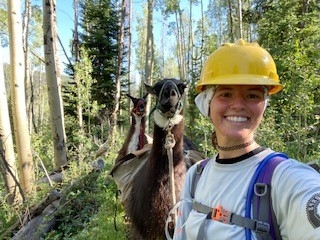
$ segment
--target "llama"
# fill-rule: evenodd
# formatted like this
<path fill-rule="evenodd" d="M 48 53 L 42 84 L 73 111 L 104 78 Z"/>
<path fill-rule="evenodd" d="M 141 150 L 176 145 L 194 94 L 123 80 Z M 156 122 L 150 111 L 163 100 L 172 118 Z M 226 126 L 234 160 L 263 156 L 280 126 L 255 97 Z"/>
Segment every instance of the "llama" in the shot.
<path fill-rule="evenodd" d="M 141 149 L 144 145 L 148 143 L 152 143 L 152 138 L 145 133 L 145 129 L 146 119 L 145 119 L 147 99 L 148 93 L 141 98 L 136 98 L 128 94 L 125 95 L 130 98 L 133 104 L 133 108 L 131 111 L 131 123 L 129 131 L 125 141 L 121 148 L 115 161 L 116 165 L 121 163 L 118 161 L 123 161 L 125 156 L 134 151 Z M 100 156 L 105 153 L 108 149 L 107 142 L 103 143 L 96 152 L 95 157 L 96 158 Z"/>
<path fill-rule="evenodd" d="M 127 94 L 125 95 L 132 100 L 133 105 L 133 109 L 131 111 L 131 116 L 132 116 L 130 128 L 128 134 L 124 143 L 118 154 L 118 155 L 115 161 L 116 163 L 127 155 L 133 151 L 142 149 L 145 144 L 153 142 L 152 140 L 145 132 L 146 118 L 145 113 L 146 115 L 146 107 L 147 103 L 146 99 L 149 94 L 145 94 L 142 98 L 136 98 Z"/>
<path fill-rule="evenodd" d="M 145 133 L 146 117 L 146 108 L 147 102 L 146 100 L 148 93 L 141 98 L 137 98 L 133 97 L 128 94 L 127 95 L 132 101 L 133 105 L 133 109 L 131 111 L 131 124 L 126 138 L 119 152 L 114 165 L 109 174 L 113 177 L 119 190 L 122 192 L 120 202 L 124 205 L 131 191 L 132 181 L 133 177 L 143 164 L 145 164 L 146 158 L 140 158 L 131 153 L 137 150 L 141 150 L 146 144 L 152 144 L 152 138 Z"/>
<path fill-rule="evenodd" d="M 155 95 L 157 100 L 156 107 L 154 114 L 154 123 L 153 143 L 150 153 L 146 162 L 135 175 L 131 185 L 131 191 L 126 202 L 124 204 L 124 208 L 130 220 L 135 232 L 140 233 L 140 239 L 165 239 L 164 229 L 166 219 L 171 208 L 173 207 L 170 189 L 169 168 L 169 162 L 167 152 L 165 145 L 167 133 L 170 129 L 174 137 L 175 143 L 172 150 L 173 156 L 174 177 L 175 189 L 175 195 L 178 201 L 179 199 L 185 175 L 188 165 L 185 161 L 184 152 L 184 137 L 183 132 L 184 128 L 183 109 L 183 99 L 187 86 L 184 82 L 176 79 L 162 79 L 153 86 L 145 85 L 149 94 Z M 173 223 L 170 226 L 170 232 L 173 233 Z"/>

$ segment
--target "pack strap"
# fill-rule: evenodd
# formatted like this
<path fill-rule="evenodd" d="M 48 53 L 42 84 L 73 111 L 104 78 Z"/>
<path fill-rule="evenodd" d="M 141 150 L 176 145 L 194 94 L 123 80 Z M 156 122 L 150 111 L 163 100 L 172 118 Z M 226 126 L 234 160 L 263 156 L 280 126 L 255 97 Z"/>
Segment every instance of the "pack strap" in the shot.
<path fill-rule="evenodd" d="M 272 239 L 278 240 L 282 239 L 277 221 L 274 210 L 272 205 L 271 192 L 271 182 L 274 171 L 279 164 L 289 157 L 282 155 L 277 155 L 269 160 L 267 164 L 261 172 L 254 186 L 253 207 L 253 217 L 257 219 L 271 223 L 270 228 L 270 232 L 269 239 L 265 236 L 257 234 L 257 239 L 262 240 L 267 240 Z"/>
<path fill-rule="evenodd" d="M 193 176 L 193 180 L 192 180 L 190 193 L 192 198 L 196 197 L 195 196 L 195 193 L 198 182 L 205 167 L 210 159 L 205 159 L 200 163 L 198 164 L 195 172 Z"/>
<path fill-rule="evenodd" d="M 257 239 L 261 240 L 270 239 L 281 239 L 280 232 L 275 218 L 276 218 L 272 207 L 270 190 L 271 186 L 271 181 L 274 170 L 281 161 L 288 158 L 284 153 L 274 152 L 264 158 L 257 168 L 252 178 L 248 188 L 247 197 L 246 207 L 245 212 L 245 217 L 251 218 L 251 210 L 253 209 L 254 218 L 259 218 L 259 220 L 269 222 L 271 223 L 270 230 L 269 238 L 266 238 L 263 236 L 256 235 Z M 246 240 L 251 240 L 251 233 L 250 229 L 245 229 Z M 256 210 L 261 206 L 268 209 L 260 209 L 260 213 Z M 253 207 L 250 207 L 253 200 Z M 260 179 L 263 178 L 264 180 Z"/>
<path fill-rule="evenodd" d="M 207 219 L 211 219 L 217 221 L 228 224 L 231 224 L 250 229 L 258 233 L 264 234 L 268 234 L 270 230 L 270 226 L 268 223 L 247 218 L 229 211 L 225 209 L 221 206 L 219 206 L 216 208 L 212 208 L 210 207 L 194 201 L 192 205 L 193 209 L 201 213 L 207 214 L 207 215 L 206 219 L 204 219 L 200 226 L 198 233 L 197 240 L 201 240 L 203 239 L 205 224 L 206 226 L 206 221 Z"/>

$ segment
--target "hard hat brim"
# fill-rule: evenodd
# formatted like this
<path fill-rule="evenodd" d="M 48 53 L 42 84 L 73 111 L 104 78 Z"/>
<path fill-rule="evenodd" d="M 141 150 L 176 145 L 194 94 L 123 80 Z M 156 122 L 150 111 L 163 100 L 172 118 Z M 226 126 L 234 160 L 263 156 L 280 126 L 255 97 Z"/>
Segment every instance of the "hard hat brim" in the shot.
<path fill-rule="evenodd" d="M 196 88 L 197 92 L 201 92 L 205 90 L 208 86 L 219 85 L 254 85 L 271 86 L 271 87 L 268 93 L 270 95 L 277 93 L 283 89 L 283 85 L 271 78 L 266 77 L 257 75 L 239 75 L 235 76 L 234 75 L 230 76 L 226 76 L 216 77 L 215 78 L 211 80 L 206 78 L 206 82 L 210 82 L 213 83 L 209 85 L 206 83 L 201 83 L 201 81 L 199 81 Z"/>

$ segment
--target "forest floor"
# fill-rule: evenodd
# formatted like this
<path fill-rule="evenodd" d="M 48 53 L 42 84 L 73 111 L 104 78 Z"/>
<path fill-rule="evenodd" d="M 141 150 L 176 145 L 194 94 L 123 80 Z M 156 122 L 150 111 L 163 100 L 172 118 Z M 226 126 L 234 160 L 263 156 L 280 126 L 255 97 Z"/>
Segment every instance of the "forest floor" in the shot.
<path fill-rule="evenodd" d="M 125 215 L 117 193 L 117 187 L 113 179 L 108 173 L 112 167 L 112 156 L 103 159 L 104 167 L 98 171 L 93 171 L 83 174 L 74 180 L 72 178 L 58 186 L 61 195 L 56 204 L 54 212 L 41 218 L 44 224 L 35 227 L 31 227 L 32 230 L 24 230 L 30 225 L 35 223 L 32 220 L 22 226 L 20 223 L 24 216 L 20 216 L 20 220 L 16 220 L 12 226 L 6 229 L 0 229 L 0 239 L 6 239 L 51 240 L 56 240 L 60 239 L 69 240 L 86 240 L 90 239 L 109 240 L 122 240 L 126 239 L 125 228 Z M 75 168 L 69 171 L 77 171 Z"/>

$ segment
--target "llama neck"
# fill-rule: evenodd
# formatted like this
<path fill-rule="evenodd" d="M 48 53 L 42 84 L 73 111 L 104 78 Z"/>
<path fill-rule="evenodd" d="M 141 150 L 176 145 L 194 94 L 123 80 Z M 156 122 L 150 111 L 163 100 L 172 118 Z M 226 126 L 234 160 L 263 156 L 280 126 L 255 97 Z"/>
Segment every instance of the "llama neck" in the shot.
<path fill-rule="evenodd" d="M 154 113 L 154 117 L 155 123 L 156 125 L 163 129 L 167 129 L 170 123 L 174 125 L 178 125 L 183 119 L 183 115 L 178 114 L 171 118 L 170 120 L 164 116 L 158 111 L 155 111 Z"/>
<path fill-rule="evenodd" d="M 159 119 L 156 119 L 157 115 L 155 114 L 154 136 L 152 149 L 151 152 L 152 157 L 150 159 L 150 164 L 153 165 L 154 169 L 158 169 L 155 171 L 161 171 L 162 168 L 166 168 L 168 164 L 168 159 L 167 150 L 165 146 L 166 137 L 168 133 L 165 129 L 167 127 L 167 123 L 165 123 L 161 119 L 162 123 L 160 127 L 158 124 L 160 122 Z M 184 124 L 183 117 L 181 114 L 181 120 L 178 116 L 179 123 L 174 125 L 171 130 L 175 140 L 175 144 L 173 148 L 173 157 L 175 164 L 183 160 L 183 132 Z M 165 120 L 168 122 L 168 119 Z"/>
<path fill-rule="evenodd" d="M 128 146 L 127 153 L 129 153 L 142 148 L 143 146 L 144 129 L 144 125 L 142 122 L 143 117 L 134 115 L 134 117 L 132 120 L 131 129 L 132 127 L 131 134 L 132 134 L 131 137 L 129 135 L 128 142 Z"/>
<path fill-rule="evenodd" d="M 138 139 L 139 139 L 138 144 L 138 150 L 142 149 L 145 143 L 145 126 L 146 122 L 145 117 L 142 117 L 140 123 L 141 123 L 140 125 L 140 129 Z"/>

